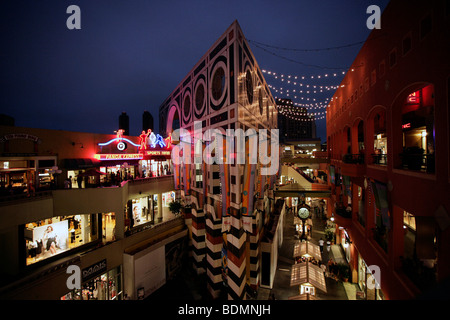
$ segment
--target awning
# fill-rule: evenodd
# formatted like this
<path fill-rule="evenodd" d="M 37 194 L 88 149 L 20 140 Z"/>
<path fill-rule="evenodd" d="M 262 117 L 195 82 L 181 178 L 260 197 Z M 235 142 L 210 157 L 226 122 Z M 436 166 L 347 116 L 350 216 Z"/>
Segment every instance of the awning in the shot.
<path fill-rule="evenodd" d="M 106 160 L 100 161 L 98 166 L 101 167 L 114 167 L 118 165 L 123 165 L 126 163 L 130 166 L 135 166 L 139 165 L 139 161 L 141 160 L 135 159 L 127 159 L 125 160 Z"/>
<path fill-rule="evenodd" d="M 299 257 L 312 257 L 316 259 L 317 261 L 321 261 L 322 260 L 322 256 L 320 251 L 320 247 L 308 241 L 304 241 L 306 242 L 300 242 L 294 246 L 294 252 L 293 256 L 294 258 Z"/>
<path fill-rule="evenodd" d="M 305 284 L 314 286 L 316 288 L 321 290 L 326 293 L 327 292 L 326 287 L 325 276 L 323 270 L 318 266 L 308 262 L 296 264 L 292 266 L 290 286 L 292 286 Z"/>
<path fill-rule="evenodd" d="M 76 158 L 74 159 L 64 159 L 64 168 L 70 170 L 81 170 L 83 169 L 96 167 L 101 163 L 97 160 L 89 158 Z"/>

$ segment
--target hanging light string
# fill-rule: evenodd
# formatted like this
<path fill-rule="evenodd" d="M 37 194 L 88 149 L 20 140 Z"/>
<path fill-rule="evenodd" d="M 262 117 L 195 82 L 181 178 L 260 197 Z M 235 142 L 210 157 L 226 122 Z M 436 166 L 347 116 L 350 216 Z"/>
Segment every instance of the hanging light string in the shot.
<path fill-rule="evenodd" d="M 277 107 L 278 111 L 283 113 L 292 115 L 301 116 L 305 116 L 309 115 L 314 116 L 320 116 L 325 115 L 327 111 L 312 112 L 306 113 L 305 111 L 307 110 L 300 110 L 296 107 L 283 106 L 277 105 Z"/>
<path fill-rule="evenodd" d="M 286 94 L 287 96 L 291 95 L 295 97 L 297 100 L 298 96 L 296 96 L 301 94 L 302 95 L 303 96 L 298 99 L 309 101 L 316 101 L 316 98 L 314 98 L 304 97 L 303 95 L 310 95 L 315 94 L 326 93 L 326 91 L 332 91 L 336 90 L 339 86 L 332 89 L 331 88 L 314 90 L 310 89 L 305 90 L 291 89 L 286 89 L 282 87 L 278 88 L 272 85 L 268 84 L 268 87 L 272 89 L 275 92 L 282 94 Z"/>
<path fill-rule="evenodd" d="M 381 33 L 377 36 L 364 40 L 338 46 L 332 46 L 328 47 L 307 49 L 305 48 L 290 48 L 277 46 L 264 43 L 253 40 L 247 38 L 247 41 L 256 45 L 266 47 L 277 50 L 297 52 L 316 52 L 327 51 L 338 50 L 356 46 L 359 46 L 369 41 L 373 41 L 386 36 L 388 34 L 385 32 Z"/>
<path fill-rule="evenodd" d="M 296 80 L 317 79 L 322 79 L 339 77 L 346 74 L 346 72 L 345 71 L 339 72 L 325 73 L 313 75 L 286 75 L 279 73 L 274 72 L 269 70 L 263 69 L 262 72 L 269 75 L 273 76 L 276 79 L 280 78 L 287 79 Z"/>
<path fill-rule="evenodd" d="M 252 42 L 254 46 L 274 56 L 287 61 L 298 64 L 308 67 L 318 68 L 319 69 L 338 70 L 346 70 L 349 68 L 345 67 L 335 67 L 323 66 L 312 64 L 308 64 L 301 61 L 296 60 L 280 55 L 261 46 L 254 42 Z"/>
<path fill-rule="evenodd" d="M 267 47 L 273 49 L 286 51 L 301 52 L 313 52 L 328 51 L 342 49 L 364 44 L 366 40 L 348 44 L 343 45 L 339 46 L 321 48 L 305 49 L 301 49 L 291 48 L 281 47 L 263 43 L 253 40 L 247 39 L 247 41 L 256 45 Z"/>

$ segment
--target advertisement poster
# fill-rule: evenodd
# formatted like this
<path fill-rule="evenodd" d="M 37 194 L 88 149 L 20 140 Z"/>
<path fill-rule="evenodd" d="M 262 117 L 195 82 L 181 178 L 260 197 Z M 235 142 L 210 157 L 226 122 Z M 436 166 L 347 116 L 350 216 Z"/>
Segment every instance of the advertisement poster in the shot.
<path fill-rule="evenodd" d="M 54 223 L 34 228 L 33 231 L 33 242 L 37 243 L 39 247 L 42 246 L 41 257 L 46 258 L 56 254 L 58 254 L 68 249 L 68 244 L 67 246 L 68 238 L 68 219 L 63 221 Z"/>

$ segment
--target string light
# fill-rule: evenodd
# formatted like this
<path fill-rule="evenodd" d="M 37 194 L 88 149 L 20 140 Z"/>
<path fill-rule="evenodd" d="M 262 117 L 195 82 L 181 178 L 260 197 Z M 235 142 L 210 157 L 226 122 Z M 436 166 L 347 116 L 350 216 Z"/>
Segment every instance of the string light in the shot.
<path fill-rule="evenodd" d="M 276 78 L 285 78 L 297 80 L 316 79 L 330 78 L 334 78 L 343 75 L 347 74 L 346 73 L 345 71 L 339 72 L 327 73 L 312 75 L 308 75 L 310 76 L 304 75 L 300 76 L 298 75 L 289 75 L 279 74 L 275 72 L 268 70 L 263 69 L 262 72 L 272 76 Z"/>

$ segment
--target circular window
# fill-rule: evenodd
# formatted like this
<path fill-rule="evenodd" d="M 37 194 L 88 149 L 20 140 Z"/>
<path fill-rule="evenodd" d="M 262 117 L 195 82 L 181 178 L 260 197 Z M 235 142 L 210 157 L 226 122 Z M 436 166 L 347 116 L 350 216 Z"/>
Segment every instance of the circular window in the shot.
<path fill-rule="evenodd" d="M 202 110 L 202 109 L 204 102 L 205 92 L 204 85 L 201 83 L 200 83 L 197 88 L 195 95 L 195 106 L 198 111 Z"/>
<path fill-rule="evenodd" d="M 185 118 L 189 118 L 190 114 L 190 108 L 191 106 L 190 101 L 190 97 L 191 96 L 187 95 L 184 100 L 184 102 L 183 109 Z"/>
<path fill-rule="evenodd" d="M 212 96 L 215 100 L 219 100 L 221 97 L 224 91 L 225 85 L 225 74 L 224 69 L 220 67 L 215 72 L 213 76 L 212 83 Z"/>
<path fill-rule="evenodd" d="M 246 73 L 246 85 L 247 97 L 250 104 L 254 103 L 253 102 L 253 84 L 251 72 L 248 70 Z"/>

